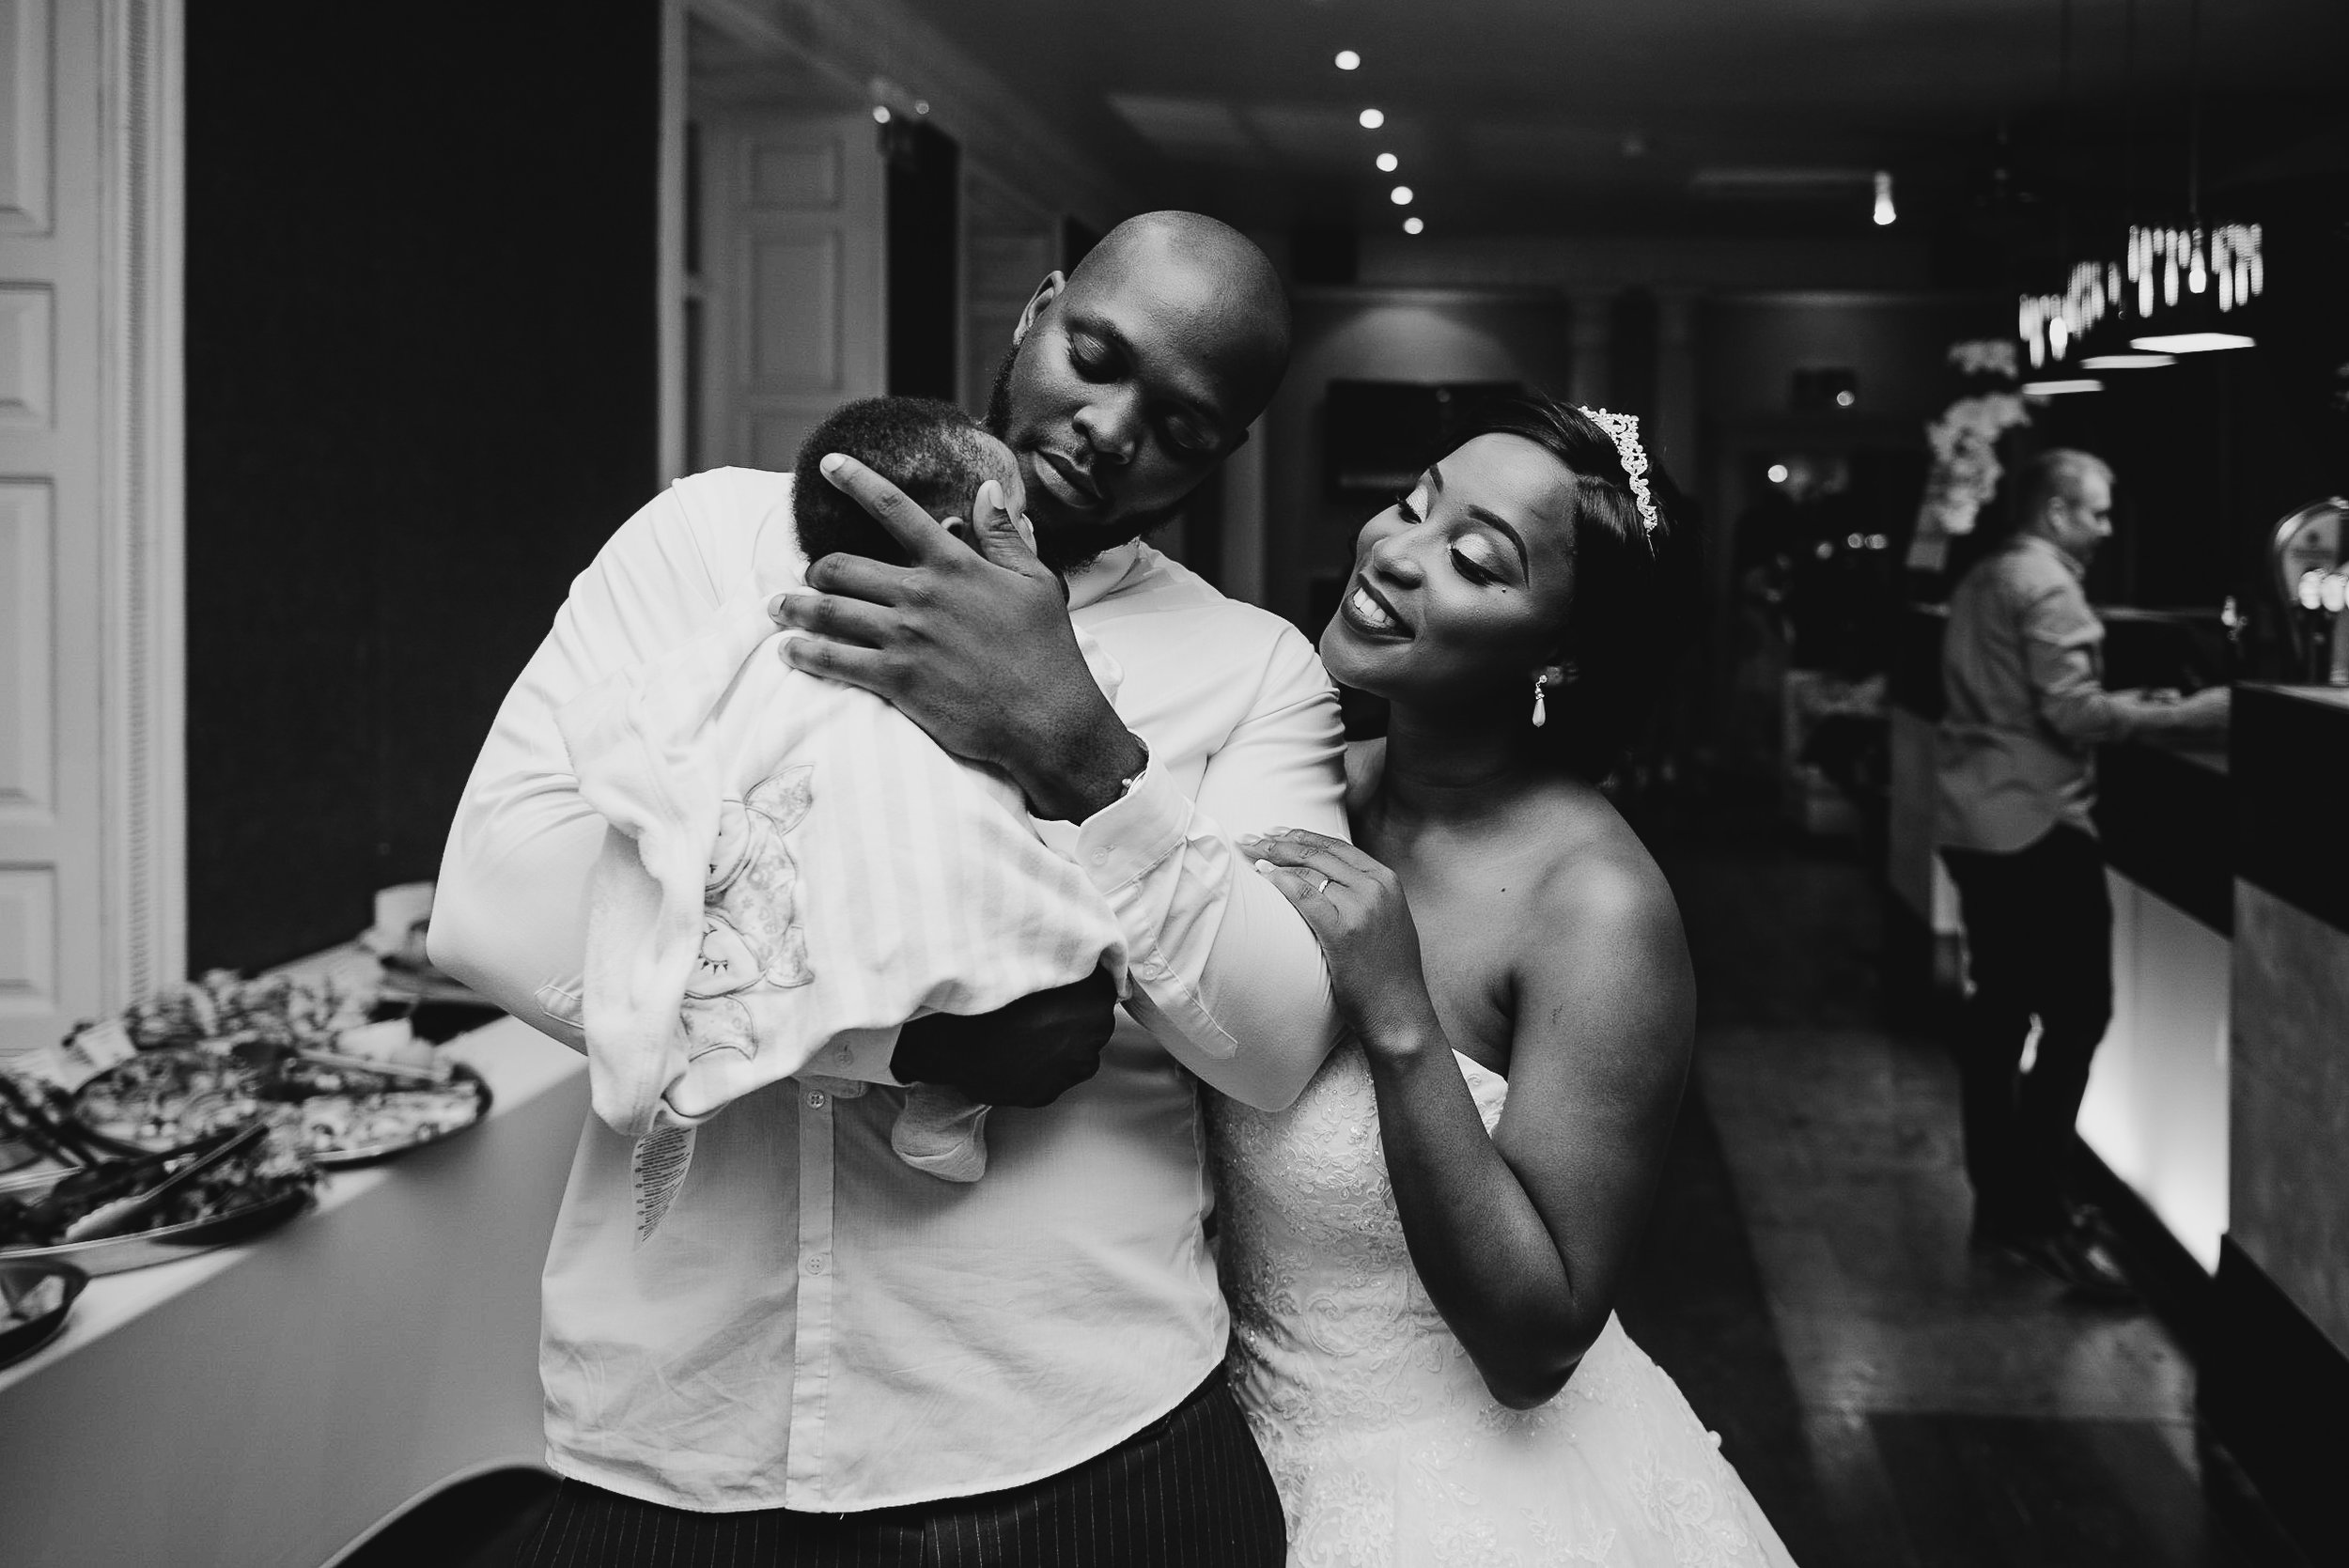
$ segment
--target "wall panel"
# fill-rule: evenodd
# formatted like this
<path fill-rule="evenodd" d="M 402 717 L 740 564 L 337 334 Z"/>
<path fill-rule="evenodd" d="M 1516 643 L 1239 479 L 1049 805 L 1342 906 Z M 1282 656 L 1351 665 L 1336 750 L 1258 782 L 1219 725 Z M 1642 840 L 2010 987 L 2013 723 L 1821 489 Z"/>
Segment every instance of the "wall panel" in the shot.
<path fill-rule="evenodd" d="M 42 234 L 50 231 L 53 168 L 51 124 L 53 58 L 50 35 L 49 0 L 0 0 L 0 235 Z"/>
<path fill-rule="evenodd" d="M 53 651 L 54 598 L 52 487 L 42 482 L 0 481 L 0 819 L 46 825 L 54 798 L 53 760 L 55 712 Z"/>

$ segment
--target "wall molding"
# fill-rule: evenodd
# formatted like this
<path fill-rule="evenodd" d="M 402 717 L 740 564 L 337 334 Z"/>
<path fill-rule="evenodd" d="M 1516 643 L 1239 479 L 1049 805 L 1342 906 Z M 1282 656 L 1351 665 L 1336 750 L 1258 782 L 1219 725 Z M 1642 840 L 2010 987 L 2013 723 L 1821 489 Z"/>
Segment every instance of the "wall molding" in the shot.
<path fill-rule="evenodd" d="M 103 712 L 102 811 L 103 1006 L 115 1009 L 184 975 L 186 947 L 183 259 L 184 0 L 103 0 L 101 15 L 100 118 L 101 322 L 100 492 L 104 625 L 101 694 Z"/>

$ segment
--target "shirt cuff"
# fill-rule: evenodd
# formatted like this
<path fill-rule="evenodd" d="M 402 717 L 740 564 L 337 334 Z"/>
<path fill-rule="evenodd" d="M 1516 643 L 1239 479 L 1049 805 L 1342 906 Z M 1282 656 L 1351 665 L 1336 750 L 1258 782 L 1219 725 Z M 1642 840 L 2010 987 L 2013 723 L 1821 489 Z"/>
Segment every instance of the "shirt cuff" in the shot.
<path fill-rule="evenodd" d="M 1146 768 L 1124 796 L 1087 817 L 1078 828 L 1075 859 L 1097 890 L 1107 893 L 1136 881 L 1183 845 L 1192 811 L 1191 803 L 1154 763 Z"/>

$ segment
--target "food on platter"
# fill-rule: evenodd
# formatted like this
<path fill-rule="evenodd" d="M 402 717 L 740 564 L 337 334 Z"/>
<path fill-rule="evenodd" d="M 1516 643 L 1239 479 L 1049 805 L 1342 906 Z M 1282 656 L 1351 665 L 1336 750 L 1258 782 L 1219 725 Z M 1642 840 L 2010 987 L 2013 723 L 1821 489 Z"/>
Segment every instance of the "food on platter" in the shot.
<path fill-rule="evenodd" d="M 379 996 L 375 987 L 339 976 L 294 978 L 284 974 L 246 980 L 230 970 L 212 970 L 199 981 L 171 986 L 125 1010 L 123 1021 L 134 1043 L 144 1049 L 212 1042 L 224 1048 L 246 1042 L 283 1048 L 328 1045 L 343 1031 L 365 1025 Z"/>
<path fill-rule="evenodd" d="M 267 1121 L 310 1159 L 328 1166 L 373 1160 L 463 1129 L 486 1115 L 490 1100 L 487 1085 L 472 1069 L 437 1063 L 428 1070 L 349 1060 L 320 1052 L 296 1051 L 255 1066 L 239 1055 L 182 1048 L 144 1052 L 90 1080 L 74 1096 L 74 1112 L 83 1125 L 102 1136 L 148 1148 L 169 1148 L 257 1120 Z"/>
<path fill-rule="evenodd" d="M 43 1274 L 12 1296 L 0 1294 L 0 1331 L 17 1327 L 57 1311 L 65 1305 L 69 1293 L 69 1278 L 60 1274 Z"/>
<path fill-rule="evenodd" d="M 265 1113 L 260 1071 L 226 1051 L 181 1048 L 144 1051 L 88 1080 L 73 1094 L 74 1116 L 84 1126 L 104 1137 L 150 1149 L 169 1149 L 257 1120 Z"/>
<path fill-rule="evenodd" d="M 440 1077 L 421 1072 L 373 1068 L 305 1054 L 286 1063 L 270 1092 L 284 1098 L 270 1112 L 282 1125 L 298 1127 L 303 1143 L 318 1160 L 329 1164 L 359 1163 L 428 1142 L 471 1126 L 487 1113 L 490 1096 L 487 1085 L 474 1070 L 460 1065 Z"/>
<path fill-rule="evenodd" d="M 5 1367 L 37 1353 L 63 1330 L 70 1307 L 89 1280 L 85 1269 L 64 1261 L 35 1262 L 0 1262 L 0 1367 Z"/>
<path fill-rule="evenodd" d="M 169 1152 L 105 1161 L 69 1172 L 39 1198 L 0 1197 L 0 1260 L 16 1250 L 54 1248 L 96 1238 L 84 1223 L 111 1205 L 139 1199 L 179 1178 L 160 1200 L 138 1210 L 134 1234 L 152 1234 L 232 1215 L 310 1190 L 318 1180 L 318 1169 L 288 1137 L 274 1131 L 258 1136 L 214 1136 Z M 191 1170 L 210 1157 L 211 1162 L 191 1176 Z"/>

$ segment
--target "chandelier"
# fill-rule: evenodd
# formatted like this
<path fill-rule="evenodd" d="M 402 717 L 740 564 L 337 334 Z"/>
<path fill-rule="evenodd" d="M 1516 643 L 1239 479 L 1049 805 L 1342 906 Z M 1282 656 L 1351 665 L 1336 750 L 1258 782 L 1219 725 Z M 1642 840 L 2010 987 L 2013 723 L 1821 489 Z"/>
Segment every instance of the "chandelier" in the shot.
<path fill-rule="evenodd" d="M 2246 306 L 2265 291 L 2262 225 L 2230 223 L 2208 227 L 2201 223 L 2200 194 L 2200 85 L 2193 92 L 2194 117 L 2189 139 L 2189 221 L 2184 227 L 2129 224 L 2122 261 L 2091 260 L 2076 263 L 2059 293 L 2025 293 L 2019 297 L 2017 329 L 2034 369 L 2066 359 L 2108 316 L 2141 322 L 2131 347 L 2151 352 L 2181 352 L 2253 346 L 2248 334 L 2217 330 L 2217 317 Z M 2191 7 L 2190 36 L 2199 60 L 2200 3 Z M 2064 74 L 2068 82 L 2069 4 L 2066 0 Z M 2176 322 L 2157 319 L 2169 311 L 2181 314 Z M 2134 4 L 2129 22 L 2134 39 Z"/>

